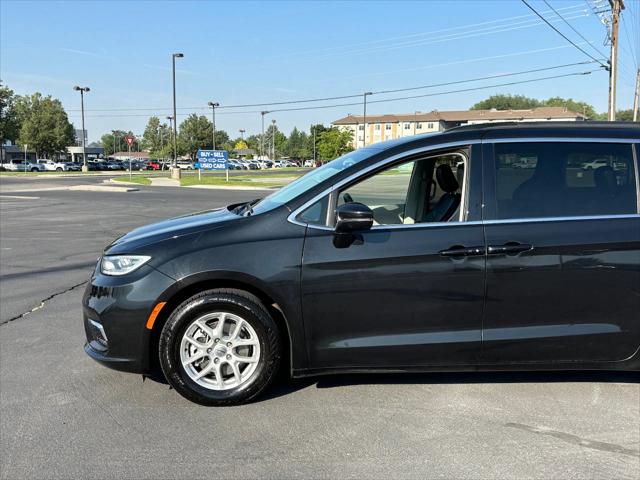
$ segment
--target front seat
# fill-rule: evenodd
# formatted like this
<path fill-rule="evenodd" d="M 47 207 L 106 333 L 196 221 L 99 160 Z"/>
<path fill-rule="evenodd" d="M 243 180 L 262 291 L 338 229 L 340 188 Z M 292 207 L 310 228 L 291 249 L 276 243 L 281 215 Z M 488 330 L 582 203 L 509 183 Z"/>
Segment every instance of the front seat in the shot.
<path fill-rule="evenodd" d="M 436 168 L 436 180 L 441 190 L 445 192 L 431 209 L 426 214 L 423 220 L 425 222 L 440 222 L 447 221 L 459 207 L 461 200 L 461 193 L 456 193 L 459 188 L 459 184 L 450 166 L 443 163 Z"/>
<path fill-rule="evenodd" d="M 614 197 L 618 192 L 617 181 L 615 171 L 609 166 L 598 167 L 594 172 L 594 182 L 598 192 L 603 197 Z"/>

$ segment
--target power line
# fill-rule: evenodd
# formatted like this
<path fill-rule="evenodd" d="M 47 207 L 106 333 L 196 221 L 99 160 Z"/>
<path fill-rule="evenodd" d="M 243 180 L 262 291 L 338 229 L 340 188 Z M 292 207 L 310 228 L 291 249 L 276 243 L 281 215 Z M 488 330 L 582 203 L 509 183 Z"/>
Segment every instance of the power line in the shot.
<path fill-rule="evenodd" d="M 525 5 L 546 23 L 550 27 L 566 40 L 570 43 L 577 49 L 593 60 L 599 63 L 603 67 L 607 69 L 610 68 L 604 64 L 599 60 L 594 57 L 576 44 L 566 36 L 559 30 L 554 26 L 544 17 L 527 2 L 527 0 L 521 0 Z"/>
<path fill-rule="evenodd" d="M 372 94 L 384 94 L 418 90 L 443 86 L 480 81 L 539 72 L 582 65 L 595 63 L 595 61 L 583 61 L 527 70 L 486 76 L 454 81 L 411 87 L 387 90 L 373 91 Z M 234 108 L 264 107 L 295 104 L 320 102 L 362 97 L 362 93 L 330 97 L 307 99 L 303 99 L 262 103 L 230 105 L 220 105 L 217 110 L 225 108 L 229 109 Z M 165 108 L 123 108 L 121 109 L 102 109 L 84 110 L 87 111 L 161 111 Z M 199 106 L 197 107 L 181 107 L 182 110 L 195 110 L 208 108 Z M 79 111 L 73 109 L 67 111 Z"/>
<path fill-rule="evenodd" d="M 592 71 L 575 72 L 567 74 L 557 75 L 503 83 L 469 88 L 436 92 L 425 94 L 369 101 L 368 103 L 383 103 L 399 101 L 418 98 L 423 98 L 458 93 L 523 84 L 575 76 L 582 76 L 590 74 L 601 70 L 590 70 Z M 350 106 L 360 106 L 363 102 L 352 102 L 348 103 L 344 103 L 315 106 L 309 106 L 270 110 L 269 113 L 325 109 Z M 124 114 L 108 115 L 91 115 L 92 118 L 101 117 L 141 117 L 148 116 L 148 114 Z M 246 111 L 226 112 L 221 112 L 229 115 L 234 114 L 242 115 L 243 114 L 257 114 L 262 112 L 259 110 Z M 178 114 L 183 117 L 189 114 Z"/>
<path fill-rule="evenodd" d="M 588 44 L 599 54 L 606 59 L 607 55 L 602 52 L 594 46 L 576 29 L 573 26 L 569 21 L 552 6 L 550 4 L 547 0 L 543 0 L 546 5 L 560 18 L 582 39 Z"/>

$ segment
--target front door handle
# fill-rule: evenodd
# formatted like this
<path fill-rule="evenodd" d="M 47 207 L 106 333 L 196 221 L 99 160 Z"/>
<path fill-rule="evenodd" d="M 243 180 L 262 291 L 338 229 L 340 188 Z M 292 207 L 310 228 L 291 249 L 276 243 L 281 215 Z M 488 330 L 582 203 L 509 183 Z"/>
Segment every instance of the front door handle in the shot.
<path fill-rule="evenodd" d="M 508 242 L 503 245 L 492 245 L 488 246 L 487 251 L 488 255 L 516 255 L 523 252 L 533 250 L 533 246 L 529 244 L 523 244 L 516 242 Z"/>
<path fill-rule="evenodd" d="M 446 257 L 460 257 L 475 256 L 484 255 L 485 251 L 484 246 L 469 247 L 465 247 L 460 245 L 456 245 L 444 250 L 440 251 L 439 254 Z"/>

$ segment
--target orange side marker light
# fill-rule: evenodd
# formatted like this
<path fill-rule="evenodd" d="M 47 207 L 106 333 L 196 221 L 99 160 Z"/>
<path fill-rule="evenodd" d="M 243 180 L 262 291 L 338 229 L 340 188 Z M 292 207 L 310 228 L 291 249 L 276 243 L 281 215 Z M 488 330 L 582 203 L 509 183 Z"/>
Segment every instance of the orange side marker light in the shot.
<path fill-rule="evenodd" d="M 159 302 L 154 308 L 151 313 L 147 321 L 146 326 L 147 329 L 151 330 L 157 317 L 164 306 L 165 306 L 166 302 Z"/>

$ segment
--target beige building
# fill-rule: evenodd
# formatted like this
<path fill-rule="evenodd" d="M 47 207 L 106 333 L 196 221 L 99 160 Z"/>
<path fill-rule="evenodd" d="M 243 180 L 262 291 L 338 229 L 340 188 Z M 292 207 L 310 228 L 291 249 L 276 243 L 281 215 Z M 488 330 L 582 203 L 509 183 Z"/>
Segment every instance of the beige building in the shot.
<path fill-rule="evenodd" d="M 363 123 L 363 116 L 349 115 L 331 123 L 340 128 L 350 130 L 353 134 L 353 147 L 357 148 L 374 143 L 420 134 L 437 132 L 458 126 L 482 123 L 500 122 L 543 121 L 583 121 L 587 119 L 584 115 L 571 111 L 564 107 L 540 107 L 535 109 L 517 110 L 500 110 L 434 111 L 426 113 L 419 112 L 404 114 L 366 115 L 366 127 Z"/>

